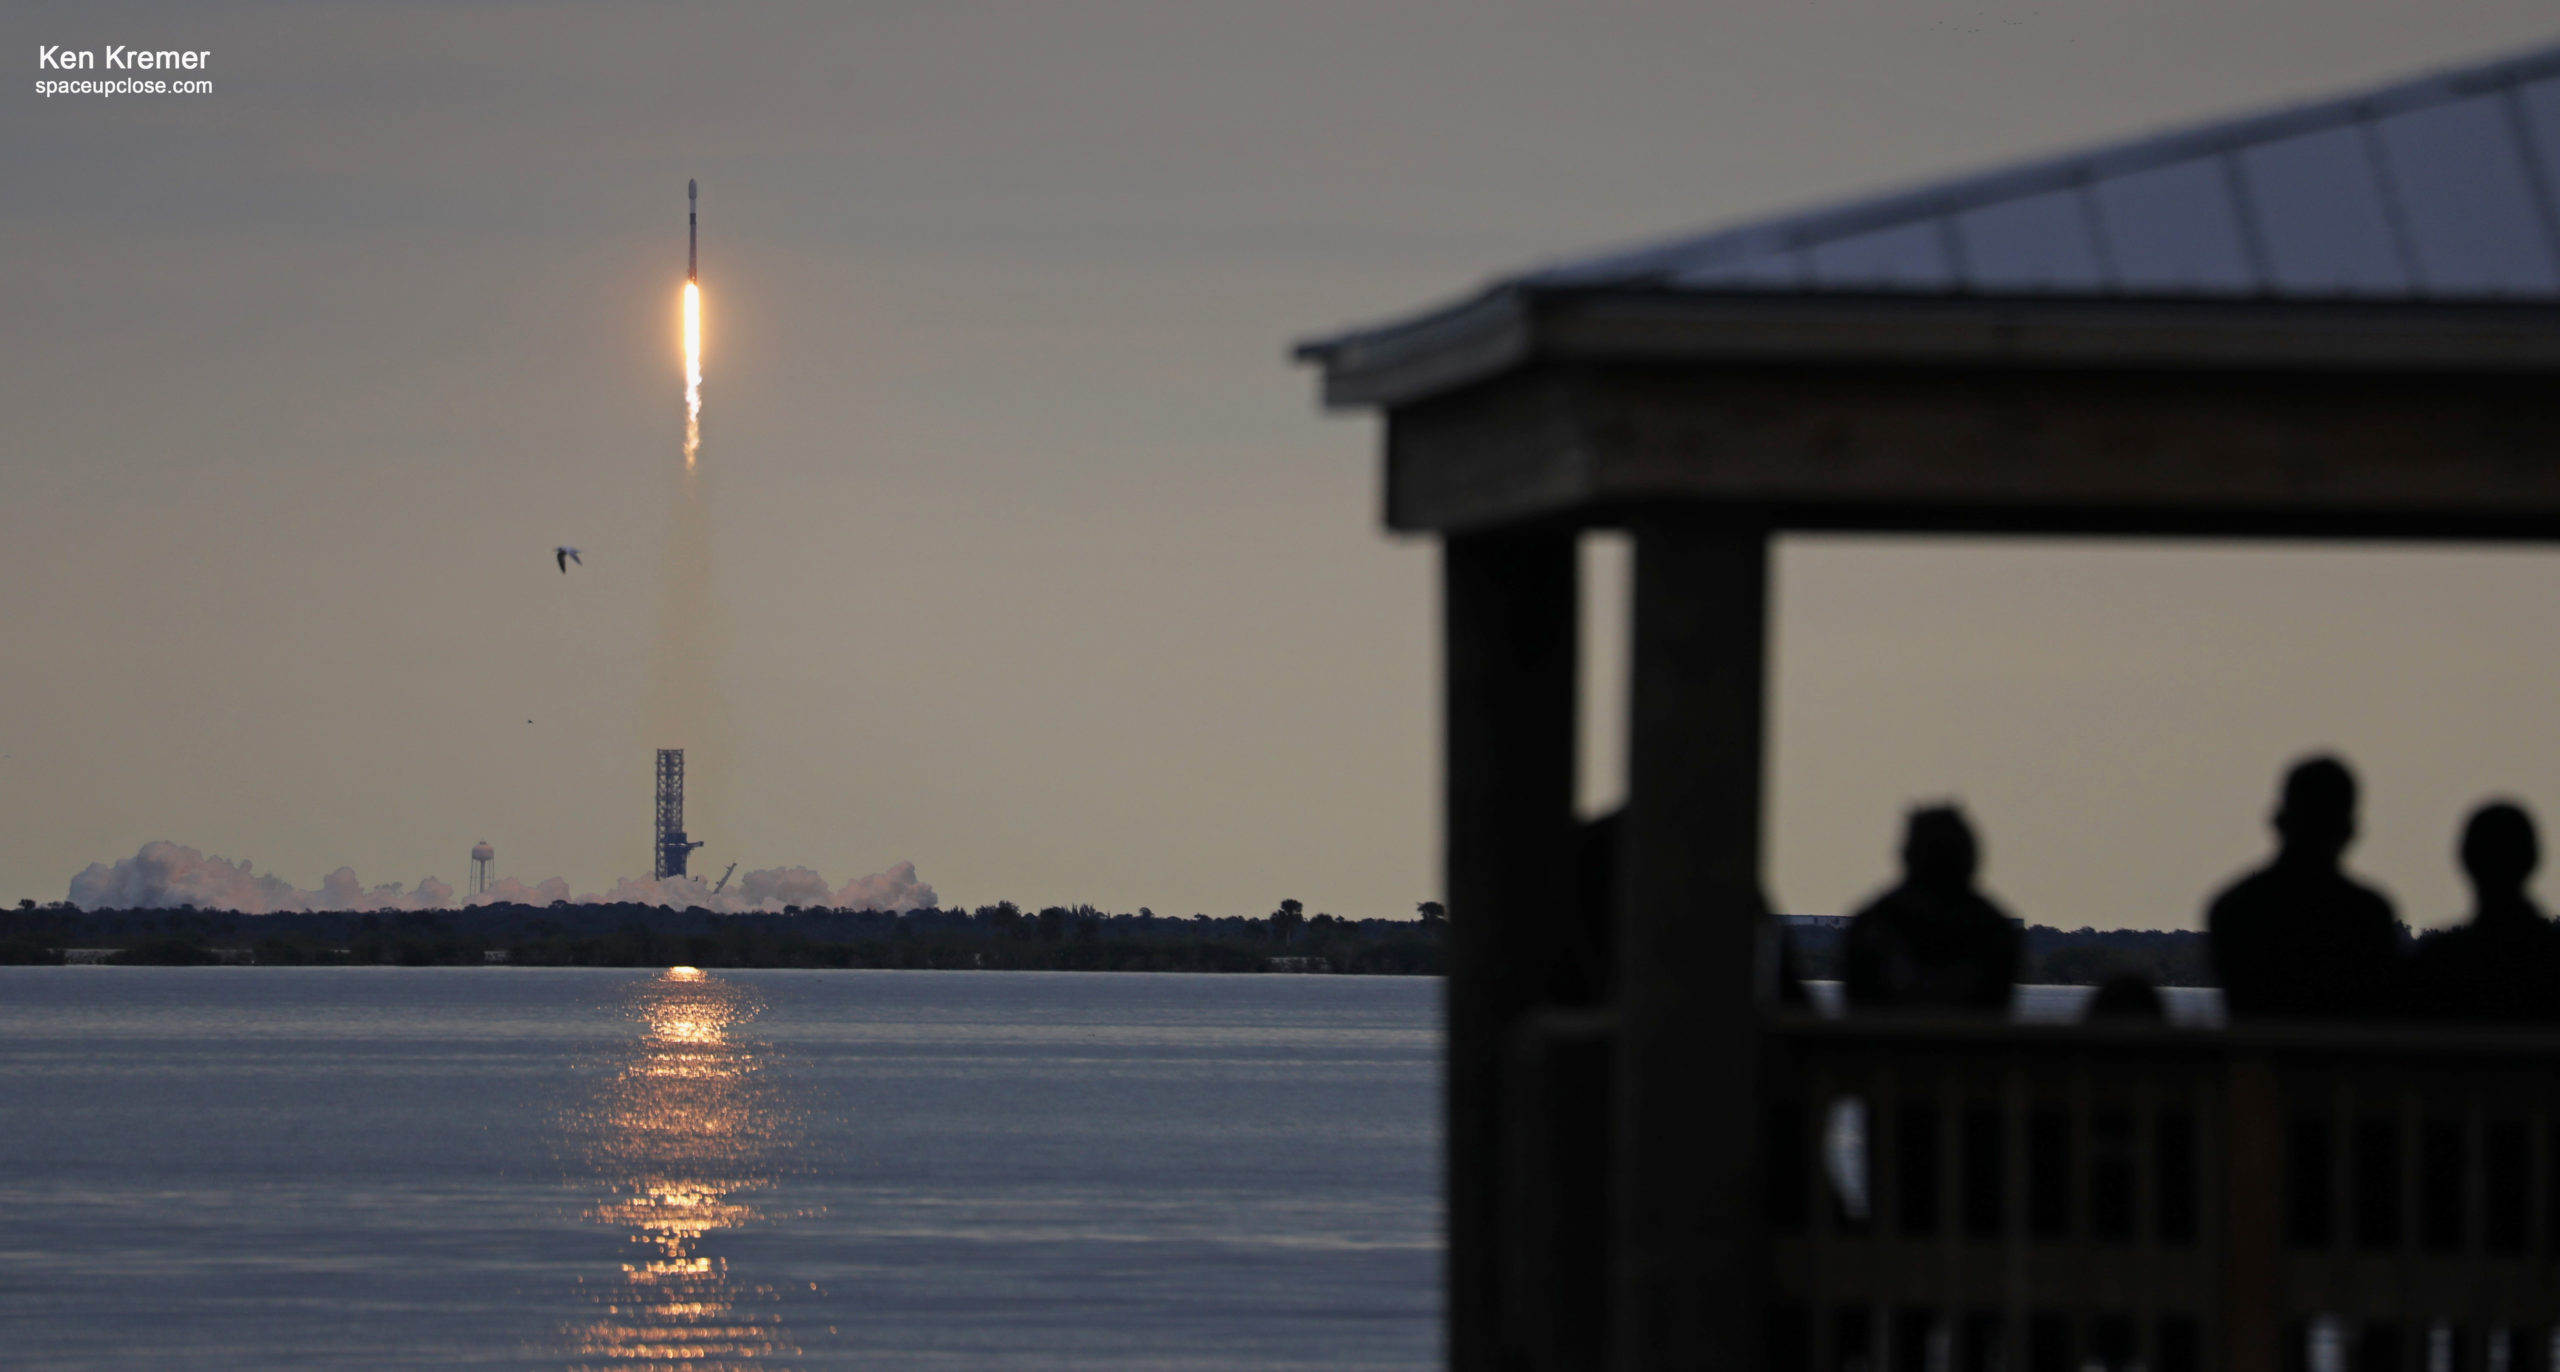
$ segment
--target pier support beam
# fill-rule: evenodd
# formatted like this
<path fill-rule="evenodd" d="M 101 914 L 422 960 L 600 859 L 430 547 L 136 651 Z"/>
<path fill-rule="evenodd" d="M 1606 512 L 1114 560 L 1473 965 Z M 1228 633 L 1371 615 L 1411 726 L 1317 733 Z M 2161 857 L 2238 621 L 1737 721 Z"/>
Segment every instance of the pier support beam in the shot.
<path fill-rule="evenodd" d="M 1571 529 L 1453 535 L 1444 549 L 1446 876 L 1448 934 L 1446 1106 L 1449 1358 L 1457 1372 L 1486 1372 L 1510 1358 L 1503 1306 L 1505 1076 L 1518 1031 L 1538 1000 L 1545 973 L 1536 925 L 1570 905 L 1567 865 L 1573 815 L 1577 601 L 1576 543 Z"/>
<path fill-rule="evenodd" d="M 1757 1210 L 1758 1033 L 1757 966 L 1765 910 L 1760 885 L 1769 537 L 1765 528 L 1717 521 L 1675 506 L 1648 511 L 1635 520 L 1634 624 L 1627 805 L 1619 855 L 1615 1139 L 1614 1361 L 1623 1372 L 1704 1366 L 1760 1368 L 1765 1280 Z"/>

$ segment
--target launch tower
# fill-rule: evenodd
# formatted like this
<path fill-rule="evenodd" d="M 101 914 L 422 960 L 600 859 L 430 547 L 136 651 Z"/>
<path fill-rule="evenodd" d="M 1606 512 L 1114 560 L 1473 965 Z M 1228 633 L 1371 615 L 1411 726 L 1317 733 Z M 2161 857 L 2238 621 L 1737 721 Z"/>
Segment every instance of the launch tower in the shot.
<path fill-rule="evenodd" d="M 701 841 L 688 841 L 684 829 L 684 753 L 682 749 L 659 749 L 657 753 L 654 854 L 653 876 L 660 880 L 687 875 L 690 851 L 703 845 Z"/>

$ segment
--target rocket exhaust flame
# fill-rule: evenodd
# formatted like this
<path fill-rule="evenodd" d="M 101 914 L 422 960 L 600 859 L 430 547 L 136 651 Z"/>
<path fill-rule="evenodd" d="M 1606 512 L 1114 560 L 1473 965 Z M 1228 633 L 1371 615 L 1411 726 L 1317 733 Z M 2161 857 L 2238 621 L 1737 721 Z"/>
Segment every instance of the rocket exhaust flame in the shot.
<path fill-rule="evenodd" d="M 696 463 L 700 444 L 699 421 L 701 406 L 701 304 L 698 283 L 688 279 L 682 290 L 682 340 L 686 387 L 686 427 L 684 445 L 684 457 L 688 470 Z"/>
<path fill-rule="evenodd" d="M 683 289 L 681 306 L 683 355 L 685 368 L 687 416 L 684 455 L 689 472 L 698 458 L 701 372 L 701 325 L 697 250 L 697 216 L 698 184 L 688 179 L 688 252 L 687 279 Z"/>

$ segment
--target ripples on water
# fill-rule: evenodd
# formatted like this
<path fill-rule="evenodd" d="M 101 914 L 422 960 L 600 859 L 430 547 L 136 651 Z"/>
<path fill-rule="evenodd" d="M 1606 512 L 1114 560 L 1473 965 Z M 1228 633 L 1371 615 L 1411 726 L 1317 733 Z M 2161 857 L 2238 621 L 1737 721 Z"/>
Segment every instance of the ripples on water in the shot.
<path fill-rule="evenodd" d="M 595 1298 L 604 1316 L 572 1332 L 573 1368 L 734 1369 L 769 1366 L 800 1351 L 784 1330 L 773 1286 L 739 1279 L 712 1243 L 714 1236 L 761 1220 L 750 1198 L 770 1187 L 792 1137 L 791 1115 L 748 1028 L 766 1004 L 753 989 L 681 966 L 634 987 L 629 999 L 640 1033 L 629 1055 L 591 1103 L 564 1116 L 571 1151 L 592 1169 L 606 1195 L 589 1213 L 596 1222 L 625 1232 L 637 1252 Z"/>
<path fill-rule="evenodd" d="M 576 969 L 0 968 L 0 1369 L 280 1369 L 792 1368 L 799 1372 L 1421 1369 L 1438 1364 L 1438 983 L 1404 978 L 854 972 L 642 973 Z"/>

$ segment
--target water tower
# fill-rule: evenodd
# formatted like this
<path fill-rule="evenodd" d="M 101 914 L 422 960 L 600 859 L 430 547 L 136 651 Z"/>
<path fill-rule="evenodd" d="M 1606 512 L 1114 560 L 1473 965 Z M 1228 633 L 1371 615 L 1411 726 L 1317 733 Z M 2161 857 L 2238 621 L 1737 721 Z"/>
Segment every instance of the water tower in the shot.
<path fill-rule="evenodd" d="M 471 872 L 468 894 L 475 896 L 486 893 L 491 885 L 491 872 L 494 860 L 494 849 L 488 841 L 482 840 L 474 845 L 471 851 Z"/>

